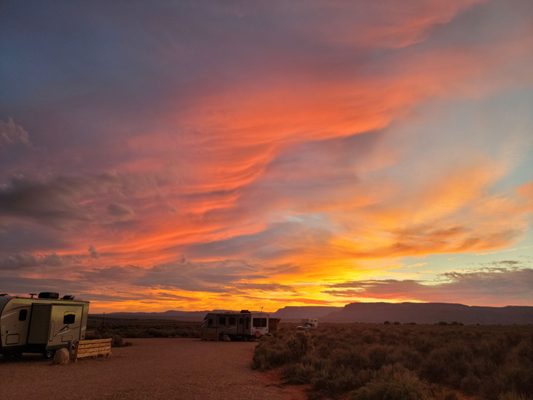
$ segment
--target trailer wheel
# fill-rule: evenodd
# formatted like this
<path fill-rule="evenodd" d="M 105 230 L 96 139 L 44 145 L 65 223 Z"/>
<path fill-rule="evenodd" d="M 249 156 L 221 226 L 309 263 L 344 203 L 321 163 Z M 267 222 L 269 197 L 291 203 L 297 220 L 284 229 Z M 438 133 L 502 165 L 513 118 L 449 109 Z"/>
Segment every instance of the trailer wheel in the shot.
<path fill-rule="evenodd" d="M 54 357 L 55 351 L 51 350 L 45 350 L 43 354 L 44 358 L 47 359 L 52 359 Z"/>

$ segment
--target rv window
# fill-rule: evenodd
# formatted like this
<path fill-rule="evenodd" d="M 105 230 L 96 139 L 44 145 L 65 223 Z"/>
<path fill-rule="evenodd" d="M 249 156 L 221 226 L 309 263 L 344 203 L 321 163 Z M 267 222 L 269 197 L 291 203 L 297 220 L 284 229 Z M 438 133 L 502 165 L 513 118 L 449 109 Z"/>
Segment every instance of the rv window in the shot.
<path fill-rule="evenodd" d="M 71 324 L 75 322 L 75 314 L 67 314 L 64 316 L 63 323 L 66 324 Z"/>
<path fill-rule="evenodd" d="M 219 325 L 225 325 L 226 323 L 226 318 L 224 317 L 219 317 Z"/>
<path fill-rule="evenodd" d="M 232 326 L 236 325 L 236 321 L 235 317 L 229 317 L 229 325 Z"/>
<path fill-rule="evenodd" d="M 253 327 L 259 328 L 260 327 L 266 327 L 267 325 L 267 319 L 265 318 L 254 318 L 253 321 Z"/>
<path fill-rule="evenodd" d="M 208 319 L 208 326 L 212 326 L 213 324 L 213 319 L 209 318 L 211 319 Z"/>
<path fill-rule="evenodd" d="M 27 310 L 25 309 L 23 309 L 19 311 L 19 315 L 18 320 L 21 321 L 25 321 L 27 317 Z"/>
<path fill-rule="evenodd" d="M 243 318 L 239 318 L 239 325 L 243 325 L 244 323 L 244 322 Z"/>

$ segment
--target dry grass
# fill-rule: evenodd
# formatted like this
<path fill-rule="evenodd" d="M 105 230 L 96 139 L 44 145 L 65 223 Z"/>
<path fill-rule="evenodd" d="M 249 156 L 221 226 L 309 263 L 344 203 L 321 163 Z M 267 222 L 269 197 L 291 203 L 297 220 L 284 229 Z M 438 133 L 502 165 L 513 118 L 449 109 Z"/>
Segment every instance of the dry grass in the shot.
<path fill-rule="evenodd" d="M 281 367 L 284 378 L 290 384 L 310 384 L 310 398 L 350 398 L 356 400 L 401 399 L 434 399 L 451 400 L 462 397 L 496 400 L 523 400 L 533 398 L 533 327 L 503 326 L 488 327 L 484 326 L 429 325 L 381 325 L 356 324 L 324 326 L 315 331 L 299 332 L 292 328 L 285 327 L 273 336 L 263 338 L 257 347 L 254 356 L 253 367 L 263 370 Z"/>

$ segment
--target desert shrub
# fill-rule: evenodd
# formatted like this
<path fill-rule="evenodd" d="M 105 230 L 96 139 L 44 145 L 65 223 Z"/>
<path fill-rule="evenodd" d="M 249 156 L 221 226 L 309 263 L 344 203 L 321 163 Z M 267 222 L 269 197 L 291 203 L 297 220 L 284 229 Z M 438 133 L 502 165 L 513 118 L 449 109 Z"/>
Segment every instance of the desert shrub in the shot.
<path fill-rule="evenodd" d="M 115 347 L 120 347 L 124 346 L 124 342 L 123 338 L 119 335 L 114 335 L 112 338 L 112 346 Z"/>
<path fill-rule="evenodd" d="M 312 364 L 299 362 L 294 364 L 287 364 L 284 368 L 282 374 L 284 379 L 286 383 L 295 384 L 305 384 L 309 383 L 314 371 Z"/>
<path fill-rule="evenodd" d="M 460 383 L 460 389 L 465 393 L 471 395 L 478 393 L 481 384 L 481 380 L 477 377 L 471 373 L 469 373 L 463 378 L 462 379 Z"/>
<path fill-rule="evenodd" d="M 378 369 L 391 361 L 389 357 L 393 350 L 389 346 L 385 346 L 380 344 L 373 344 L 368 346 L 366 350 L 368 361 L 369 366 L 374 369 Z"/>
<path fill-rule="evenodd" d="M 347 392 L 354 388 L 357 382 L 355 374 L 353 370 L 344 366 L 340 366 L 332 368 L 326 369 L 316 371 L 311 377 L 311 381 L 313 389 L 326 394 L 337 395 Z"/>
<path fill-rule="evenodd" d="M 531 400 L 531 397 L 529 397 L 525 395 L 519 394 L 512 392 L 506 392 L 508 393 L 501 394 L 498 398 L 498 400 Z"/>
<path fill-rule="evenodd" d="M 311 384 L 310 398 L 343 398 L 347 395 L 355 399 L 378 398 L 388 399 L 421 398 L 441 400 L 454 400 L 464 395 L 491 400 L 502 400 L 529 399 L 533 394 L 533 327 L 503 326 L 462 326 L 457 324 L 435 325 L 354 324 L 350 325 L 323 324 L 317 331 L 299 332 L 289 327 L 284 327 L 273 336 L 263 338 L 256 348 L 253 363 L 254 368 L 267 369 L 281 367 L 285 382 Z M 508 399 L 500 399 L 501 396 L 516 396 Z"/>
<path fill-rule="evenodd" d="M 113 337 L 115 334 L 125 338 L 175 337 L 200 337 L 200 322 L 186 322 L 174 320 L 150 319 L 118 318 L 106 317 L 107 318 L 89 316 L 88 323 L 88 330 L 90 333 L 89 337 L 97 339 Z"/>
<path fill-rule="evenodd" d="M 354 391 L 351 395 L 351 400 L 423 400 L 428 398 L 426 385 L 412 372 L 398 365 L 390 366 L 390 365 L 381 369 L 376 375 L 374 379 L 364 386 Z"/>
<path fill-rule="evenodd" d="M 281 333 L 279 337 L 271 336 L 264 336 L 260 341 L 255 350 L 252 362 L 252 368 L 257 369 L 264 370 L 273 368 L 296 361 L 302 352 L 301 348 L 294 351 L 290 346 L 297 341 L 292 339 L 294 335 L 289 335 L 289 339 Z"/>

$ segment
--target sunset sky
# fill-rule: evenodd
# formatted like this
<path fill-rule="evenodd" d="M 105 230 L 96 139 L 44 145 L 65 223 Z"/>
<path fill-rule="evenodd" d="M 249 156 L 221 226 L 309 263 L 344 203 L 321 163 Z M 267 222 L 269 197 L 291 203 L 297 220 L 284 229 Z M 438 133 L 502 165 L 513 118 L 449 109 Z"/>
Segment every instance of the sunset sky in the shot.
<path fill-rule="evenodd" d="M 356 301 L 432 301 L 484 305 L 533 305 L 533 2 L 529 0 L 281 1 L 42 1 L 8 0 L 0 2 L 0 292 L 16 294 L 53 290 L 90 300 L 92 312 L 126 311 L 199 310 L 218 308 L 275 310 L 286 305 L 342 305 Z"/>

